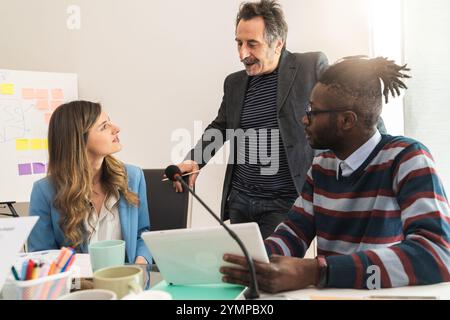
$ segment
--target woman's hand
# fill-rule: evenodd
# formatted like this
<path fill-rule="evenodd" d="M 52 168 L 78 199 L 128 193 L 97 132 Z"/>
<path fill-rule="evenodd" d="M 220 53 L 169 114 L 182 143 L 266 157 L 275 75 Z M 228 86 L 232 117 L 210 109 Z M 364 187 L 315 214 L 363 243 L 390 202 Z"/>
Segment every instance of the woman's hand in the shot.
<path fill-rule="evenodd" d="M 135 264 L 148 264 L 147 260 L 145 258 L 141 256 L 137 256 L 135 260 Z"/>

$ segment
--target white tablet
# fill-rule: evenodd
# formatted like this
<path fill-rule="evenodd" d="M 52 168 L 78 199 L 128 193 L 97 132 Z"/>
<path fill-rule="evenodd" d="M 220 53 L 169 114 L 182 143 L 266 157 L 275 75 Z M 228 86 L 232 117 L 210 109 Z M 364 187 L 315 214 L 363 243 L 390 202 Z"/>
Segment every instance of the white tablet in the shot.
<path fill-rule="evenodd" d="M 179 285 L 206 284 L 222 283 L 222 275 L 219 271 L 220 266 L 231 265 L 222 260 L 225 253 L 237 254 L 243 256 L 243 253 L 237 243 L 227 232 L 222 226 L 215 226 L 209 227 L 190 229 L 182 229 L 148 232 L 142 233 L 142 237 L 149 249 L 164 279 L 167 283 Z M 252 259 L 263 262 L 269 262 L 260 231 L 256 223 L 244 223 L 239 224 L 228 225 L 239 237 L 246 247 Z"/>

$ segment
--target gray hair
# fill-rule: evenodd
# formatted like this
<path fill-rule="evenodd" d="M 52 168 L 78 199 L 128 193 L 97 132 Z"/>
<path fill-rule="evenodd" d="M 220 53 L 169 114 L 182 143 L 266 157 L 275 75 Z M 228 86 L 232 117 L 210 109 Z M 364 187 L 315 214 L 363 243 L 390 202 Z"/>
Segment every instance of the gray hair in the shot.
<path fill-rule="evenodd" d="M 236 28 L 240 21 L 241 20 L 249 20 L 256 17 L 260 17 L 263 18 L 265 25 L 265 37 L 268 44 L 271 45 L 278 39 L 282 39 L 285 48 L 288 29 L 281 6 L 274 0 L 262 0 L 259 2 L 245 2 L 241 3 L 236 20 Z"/>

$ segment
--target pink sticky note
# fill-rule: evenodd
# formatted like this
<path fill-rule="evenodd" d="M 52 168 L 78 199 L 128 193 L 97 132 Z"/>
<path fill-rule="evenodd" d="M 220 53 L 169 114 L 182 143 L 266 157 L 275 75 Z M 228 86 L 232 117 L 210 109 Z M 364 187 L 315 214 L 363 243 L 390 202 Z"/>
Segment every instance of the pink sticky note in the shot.
<path fill-rule="evenodd" d="M 46 110 L 49 109 L 49 105 L 48 100 L 37 100 L 36 105 L 36 109 L 42 110 Z"/>
<path fill-rule="evenodd" d="M 32 174 L 31 167 L 31 163 L 28 163 L 24 164 L 20 164 L 18 165 L 19 175 L 30 175 Z"/>
<path fill-rule="evenodd" d="M 40 99 L 48 99 L 48 91 L 50 90 L 46 89 L 36 89 L 35 94 L 35 98 Z"/>
<path fill-rule="evenodd" d="M 45 123 L 49 124 L 52 113 L 45 113 L 44 115 L 44 119 Z"/>
<path fill-rule="evenodd" d="M 34 89 L 30 88 L 23 88 L 22 91 L 22 98 L 25 99 L 34 99 L 35 97 L 35 93 Z"/>
<path fill-rule="evenodd" d="M 54 110 L 62 104 L 64 102 L 61 100 L 53 100 L 50 102 L 50 106 L 51 110 Z"/>
<path fill-rule="evenodd" d="M 63 94 L 63 90 L 61 89 L 53 89 L 52 91 L 51 89 L 52 99 L 56 100 L 60 100 L 64 99 Z"/>

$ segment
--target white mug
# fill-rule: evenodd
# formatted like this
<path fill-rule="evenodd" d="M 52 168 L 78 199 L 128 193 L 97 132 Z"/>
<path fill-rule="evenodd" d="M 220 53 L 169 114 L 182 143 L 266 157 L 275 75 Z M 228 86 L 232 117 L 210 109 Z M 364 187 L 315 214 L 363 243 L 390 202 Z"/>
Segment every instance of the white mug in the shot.
<path fill-rule="evenodd" d="M 121 266 L 109 267 L 101 269 L 96 271 L 93 276 L 94 286 L 95 289 L 104 289 L 114 291 L 119 299 L 123 298 L 126 295 L 133 292 L 138 293 L 143 290 L 143 272 L 141 268 L 134 266 L 130 266 Z"/>
<path fill-rule="evenodd" d="M 122 300 L 172 300 L 172 297 L 168 292 L 155 290 L 145 290 L 147 291 L 142 291 L 138 293 L 131 293 L 123 297 Z"/>
<path fill-rule="evenodd" d="M 117 300 L 117 296 L 113 291 L 101 289 L 90 289 L 86 290 L 82 290 L 70 293 L 59 298 L 57 299 L 60 300 Z"/>

